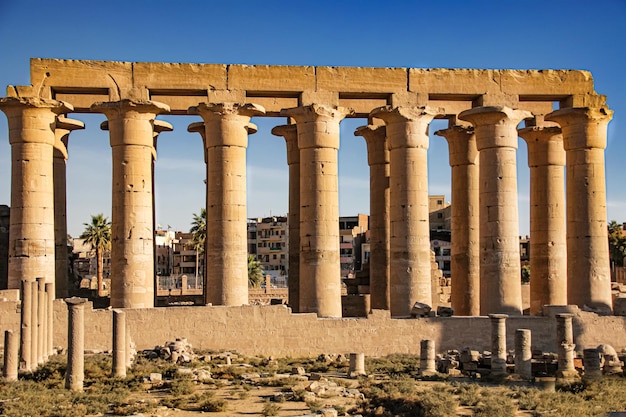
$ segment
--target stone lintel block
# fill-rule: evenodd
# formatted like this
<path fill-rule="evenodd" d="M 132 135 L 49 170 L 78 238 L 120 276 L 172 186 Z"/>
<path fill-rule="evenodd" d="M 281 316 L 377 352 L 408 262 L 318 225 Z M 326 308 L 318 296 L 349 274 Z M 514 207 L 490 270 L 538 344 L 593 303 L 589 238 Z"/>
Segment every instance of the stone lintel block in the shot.
<path fill-rule="evenodd" d="M 357 67 L 316 67 L 316 71 L 317 91 L 337 91 L 343 93 L 366 93 L 373 94 L 377 93 L 388 94 L 401 91 L 406 91 L 407 87 L 408 75 L 406 68 L 379 68 Z"/>
<path fill-rule="evenodd" d="M 352 98 L 339 98 L 339 106 L 342 107 L 353 109 L 355 117 L 367 117 L 373 109 L 383 106 L 388 105 L 388 100 L 384 98 L 374 99 Z"/>
<path fill-rule="evenodd" d="M 390 99 L 390 103 L 385 103 L 395 107 L 400 107 L 423 106 L 427 104 L 421 102 L 425 96 L 427 102 L 428 98 L 426 94 L 426 97 L 423 93 L 419 93 L 407 91 L 400 91 L 392 93 Z"/>
<path fill-rule="evenodd" d="M 161 92 L 171 90 L 186 90 L 190 92 L 198 92 L 202 91 L 227 88 L 227 65 L 221 64 L 202 64 L 180 63 L 154 63 L 138 62 L 132 64 L 133 76 L 136 87 L 148 89 L 152 94 L 161 90 Z M 176 95 L 180 95 L 177 91 Z"/>
<path fill-rule="evenodd" d="M 432 100 L 434 95 L 437 99 L 460 100 L 472 99 L 488 92 L 500 92 L 499 78 L 496 70 L 474 69 L 447 69 L 443 68 L 435 69 L 425 69 L 409 68 L 408 90 L 412 92 L 427 92 Z"/>
<path fill-rule="evenodd" d="M 266 115 L 272 117 L 279 117 L 282 109 L 296 107 L 299 105 L 299 97 L 246 97 L 245 100 L 246 103 L 254 103 L 261 106 L 265 108 Z"/>
<path fill-rule="evenodd" d="M 223 89 L 217 90 L 210 90 L 208 93 L 208 100 L 205 102 L 212 103 L 246 103 L 249 99 L 246 98 L 246 91 L 239 89 Z M 204 100 L 200 100 L 200 102 L 204 102 Z"/>
<path fill-rule="evenodd" d="M 499 81 L 502 91 L 509 94 L 534 96 L 533 95 L 550 95 L 556 98 L 571 94 L 593 92 L 593 79 L 590 72 L 582 70 L 499 70 L 495 72 L 500 77 Z"/>
<path fill-rule="evenodd" d="M 464 111 L 472 108 L 472 100 L 461 100 L 457 101 L 451 100 L 428 100 L 426 103 L 427 106 L 434 108 L 440 108 L 443 115 L 448 118 L 455 118 L 455 116 Z"/>
<path fill-rule="evenodd" d="M 339 107 L 339 93 L 336 91 L 311 91 L 307 90 L 302 92 L 300 99 L 300 104 L 303 106 L 318 104 L 329 106 Z"/>
<path fill-rule="evenodd" d="M 281 66 L 259 65 L 228 65 L 227 70 L 227 88 L 258 92 L 301 92 L 307 90 L 315 91 L 315 66 Z"/>
<path fill-rule="evenodd" d="M 570 95 L 563 99 L 560 103 L 560 108 L 575 107 L 602 107 L 606 105 L 606 95 L 599 95 L 594 92 L 591 93 L 587 92 L 582 92 L 584 93 Z"/>

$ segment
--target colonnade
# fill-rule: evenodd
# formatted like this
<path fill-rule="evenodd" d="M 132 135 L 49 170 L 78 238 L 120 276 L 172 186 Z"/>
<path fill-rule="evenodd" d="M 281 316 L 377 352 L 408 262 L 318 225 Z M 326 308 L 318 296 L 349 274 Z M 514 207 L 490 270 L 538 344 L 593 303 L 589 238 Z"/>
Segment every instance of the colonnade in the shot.
<path fill-rule="evenodd" d="M 565 108 L 537 118 L 529 112 L 501 106 L 479 106 L 452 116 L 426 106 L 385 106 L 371 110 L 368 124 L 355 132 L 367 141 L 370 174 L 371 270 L 372 308 L 389 309 L 392 316 L 408 316 L 414 302 L 432 304 L 428 199 L 428 128 L 434 117 L 450 117 L 449 128 L 436 133 L 448 140 L 452 173 L 452 304 L 459 316 L 496 313 L 522 314 L 518 228 L 516 152 L 519 135 L 527 141 L 531 171 L 532 313 L 539 313 L 544 304 L 579 304 L 605 312 L 611 311 L 610 277 L 607 250 L 604 169 L 605 132 L 612 113 L 604 108 Z M 341 317 L 338 209 L 338 172 L 339 126 L 342 119 L 353 114 L 349 109 L 327 104 L 311 104 L 280 111 L 294 123 L 273 129 L 273 134 L 285 137 L 289 167 L 290 273 L 290 303 L 296 312 L 312 312 L 321 317 Z M 62 116 L 72 111 L 71 105 L 47 98 L 0 98 L 0 108 L 7 114 L 13 162 L 9 262 L 9 287 L 18 289 L 21 281 L 44 277 L 45 282 L 55 283 L 55 273 L 62 276 L 59 249 L 64 220 L 64 170 L 69 132 L 84 126 Z M 93 104 L 90 110 L 107 116 L 113 164 L 112 198 L 111 305 L 115 308 L 141 308 L 154 306 L 154 222 L 153 167 L 157 134 L 161 131 L 155 117 L 170 110 L 167 105 L 153 101 L 127 99 Z M 246 152 L 248 136 L 256 130 L 250 123 L 251 117 L 264 115 L 264 108 L 255 104 L 226 102 L 193 105 L 188 113 L 199 115 L 203 122 L 190 125 L 189 130 L 202 133 L 207 167 L 207 231 L 206 262 L 212 273 L 205 279 L 206 303 L 217 305 L 247 304 L 246 225 Z M 563 190 L 563 165 L 566 169 L 567 191 Z M 517 125 L 526 118 L 527 126 L 518 132 Z M 567 229 L 563 228 L 565 205 L 567 209 Z M 57 295 L 67 290 L 58 285 Z"/>

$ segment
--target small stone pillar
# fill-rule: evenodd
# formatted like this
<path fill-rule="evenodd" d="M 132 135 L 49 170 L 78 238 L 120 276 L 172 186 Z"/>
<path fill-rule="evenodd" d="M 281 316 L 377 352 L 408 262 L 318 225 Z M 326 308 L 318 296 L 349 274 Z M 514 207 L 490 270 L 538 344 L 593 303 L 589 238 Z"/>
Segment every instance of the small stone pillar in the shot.
<path fill-rule="evenodd" d="M 112 324 L 113 345 L 112 368 L 112 376 L 122 378 L 126 377 L 126 367 L 127 363 L 126 352 L 127 347 L 126 336 L 126 327 L 125 312 L 121 310 L 115 309 L 112 312 L 113 321 Z"/>
<path fill-rule="evenodd" d="M 390 165 L 389 179 L 390 205 L 389 210 L 390 236 L 390 311 L 392 316 L 410 316 L 413 305 L 417 302 L 432 306 L 431 262 L 428 191 L 427 151 L 429 146 L 428 129 L 430 123 L 437 114 L 436 110 L 429 107 L 397 107 L 385 106 L 371 111 L 370 116 L 382 119 L 385 123 Z"/>
<path fill-rule="evenodd" d="M 37 298 L 38 302 L 37 319 L 38 326 L 37 331 L 38 332 L 37 339 L 38 340 L 37 347 L 37 363 L 42 365 L 47 357 L 46 352 L 47 341 L 46 337 L 47 313 L 47 308 L 46 304 L 47 298 L 45 292 L 45 279 L 42 277 L 36 279 L 38 290 L 38 294 Z"/>
<path fill-rule="evenodd" d="M 248 304 L 247 252 L 246 181 L 246 150 L 248 143 L 248 127 L 251 117 L 265 113 L 264 109 L 254 104 L 231 103 L 201 103 L 188 109 L 188 113 L 202 116 L 205 128 L 205 153 L 207 160 L 206 196 L 207 228 L 205 260 L 212 270 L 212 274 L 206 274 L 205 303 L 215 305 L 236 306 Z"/>
<path fill-rule="evenodd" d="M 12 330 L 5 330 L 4 341 L 4 360 L 3 376 L 6 382 L 18 381 L 18 371 L 19 359 L 18 355 L 19 343 L 16 336 Z"/>
<path fill-rule="evenodd" d="M 504 313 L 515 315 L 522 315 L 521 276 L 521 267 L 520 262 L 516 154 L 518 143 L 517 125 L 523 119 L 531 116 L 530 112 L 495 106 L 483 106 L 461 112 L 458 117 L 472 123 L 475 131 L 477 148 L 479 152 L 480 204 L 480 304 L 481 314 Z"/>
<path fill-rule="evenodd" d="M 574 364 L 574 352 L 575 346 L 573 338 L 573 328 L 572 324 L 573 314 L 567 313 L 556 314 L 556 329 L 558 353 L 558 367 L 557 376 L 564 378 L 573 378 L 578 376 Z"/>
<path fill-rule="evenodd" d="M 84 129 L 84 123 L 80 121 L 58 116 L 55 128 L 55 139 L 53 155 L 54 157 L 53 167 L 54 187 L 54 221 L 55 243 L 55 284 L 56 298 L 64 298 L 68 296 L 68 287 L 69 283 L 68 270 L 67 222 L 66 186 L 66 164 L 68 157 L 68 146 L 70 133 L 75 130 Z"/>
<path fill-rule="evenodd" d="M 313 104 L 305 106 L 282 110 L 281 115 L 296 119 L 300 157 L 300 301 L 300 312 L 315 312 L 320 317 L 342 317 L 339 241 L 338 172 L 338 152 L 340 141 L 340 121 L 352 111 L 347 109 L 320 104 Z"/>
<path fill-rule="evenodd" d="M 567 291 L 568 303 L 590 307 L 602 313 L 611 314 L 612 310 L 611 279 L 608 251 L 605 169 L 605 155 L 607 128 L 613 112 L 603 106 L 602 108 L 564 108 L 546 115 L 546 119 L 560 124 L 562 130 L 566 159 L 567 278 Z"/>
<path fill-rule="evenodd" d="M 46 339 L 46 347 L 47 357 L 51 356 L 55 354 L 53 342 L 54 340 L 54 309 L 55 289 L 56 285 L 51 283 L 46 283 L 46 293 L 47 301 L 46 305 L 47 311 Z"/>
<path fill-rule="evenodd" d="M 361 136 L 366 140 L 367 146 L 368 164 L 370 168 L 370 253 L 369 265 L 370 287 L 370 297 L 371 309 L 390 310 L 390 292 L 389 239 L 390 235 L 389 216 L 390 193 L 389 188 L 389 176 L 390 168 L 385 126 L 369 125 L 357 128 L 354 136 Z"/>
<path fill-rule="evenodd" d="M 65 388 L 74 391 L 83 391 L 84 373 L 84 309 L 87 299 L 75 297 L 65 299 L 68 309 L 68 355 L 67 368 L 65 378 Z"/>
<path fill-rule="evenodd" d="M 587 378 L 593 378 L 602 376 L 601 363 L 600 353 L 597 348 L 588 348 L 583 350 L 583 355 L 584 377 Z"/>
<path fill-rule="evenodd" d="M 154 143 L 154 126 L 156 114 L 169 111 L 169 106 L 154 101 L 124 99 L 120 101 L 96 103 L 91 106 L 92 111 L 105 114 L 108 120 L 112 153 L 112 204 L 111 227 L 111 306 L 115 308 L 149 308 L 154 306 L 154 236 L 152 170 Z"/>
<path fill-rule="evenodd" d="M 20 344 L 20 365 L 22 370 L 27 372 L 32 369 L 31 353 L 32 343 L 32 334 L 33 330 L 32 323 L 32 288 L 35 282 L 23 280 L 21 283 L 21 321 Z"/>
<path fill-rule="evenodd" d="M 451 185 L 452 199 L 454 203 L 451 207 L 451 231 L 453 237 L 451 243 L 451 276 L 454 277 L 451 290 L 451 304 L 455 315 L 466 316 L 480 316 L 480 245 L 479 229 L 480 225 L 479 210 L 479 162 L 477 146 L 473 128 L 456 124 L 457 120 L 450 120 L 450 128 L 438 131 L 434 134 L 443 137 L 448 141 L 449 161 L 451 168 Z"/>
<path fill-rule="evenodd" d="M 8 289 L 19 289 L 21 279 L 32 280 L 36 277 L 45 277 L 47 282 L 54 282 L 55 260 L 54 195 L 53 166 L 53 146 L 55 142 L 54 128 L 57 115 L 74 110 L 70 105 L 60 101 L 33 97 L 0 97 L 0 109 L 7 115 L 11 150 L 11 207 L 9 231 Z"/>
<path fill-rule="evenodd" d="M 507 368 L 506 361 L 507 357 L 506 342 L 506 318 L 509 316 L 505 314 L 490 314 L 489 317 L 491 321 L 492 358 L 491 359 L 491 375 L 498 377 L 503 376 L 507 374 Z"/>
<path fill-rule="evenodd" d="M 36 280 L 31 287 L 31 297 L 32 301 L 31 318 L 32 327 L 31 340 L 31 370 L 36 369 L 39 363 L 39 358 L 38 354 L 39 350 L 39 339 L 38 341 L 39 333 L 39 312 L 38 314 L 39 306 L 39 296 L 38 283 Z"/>
<path fill-rule="evenodd" d="M 294 313 L 300 312 L 300 274 L 299 270 L 300 254 L 300 157 L 298 145 L 297 125 L 283 125 L 274 127 L 271 131 L 273 135 L 284 137 L 286 143 L 287 153 L 287 161 L 289 168 L 289 193 L 288 226 L 289 230 L 288 273 L 288 303 Z"/>
<path fill-rule="evenodd" d="M 531 330 L 527 329 L 517 329 L 515 335 L 515 373 L 525 379 L 532 379 L 532 365 L 531 361 L 532 357 L 531 338 Z"/>
<path fill-rule="evenodd" d="M 436 363 L 435 342 L 432 340 L 420 340 L 420 375 L 425 376 L 431 376 L 436 374 Z"/>
<path fill-rule="evenodd" d="M 364 353 L 350 353 L 349 358 L 349 368 L 348 377 L 357 377 L 362 375 L 366 375 L 365 368 L 365 364 L 364 360 L 365 356 Z"/>

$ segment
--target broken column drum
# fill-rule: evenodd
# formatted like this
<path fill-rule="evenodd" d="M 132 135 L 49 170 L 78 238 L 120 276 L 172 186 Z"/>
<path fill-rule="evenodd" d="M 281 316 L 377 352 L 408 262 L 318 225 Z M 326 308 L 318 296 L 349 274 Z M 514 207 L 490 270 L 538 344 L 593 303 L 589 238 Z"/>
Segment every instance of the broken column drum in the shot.
<path fill-rule="evenodd" d="M 87 299 L 75 297 L 65 299 L 68 309 L 68 351 L 67 366 L 65 378 L 65 388 L 74 391 L 83 391 L 84 373 L 84 309 Z"/>
<path fill-rule="evenodd" d="M 506 319 L 508 316 L 504 314 L 490 314 L 489 316 L 491 323 L 492 356 L 491 361 L 491 373 L 495 376 L 501 376 L 507 374 L 507 368 L 506 361 L 507 357 L 506 342 Z"/>

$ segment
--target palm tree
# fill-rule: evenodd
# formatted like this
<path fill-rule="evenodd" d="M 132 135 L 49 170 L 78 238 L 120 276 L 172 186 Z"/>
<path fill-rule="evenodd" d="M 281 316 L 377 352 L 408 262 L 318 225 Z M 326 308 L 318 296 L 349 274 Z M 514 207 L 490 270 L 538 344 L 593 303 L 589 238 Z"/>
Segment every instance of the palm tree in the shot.
<path fill-rule="evenodd" d="M 200 215 L 193 213 L 193 217 L 192 226 L 189 233 L 192 233 L 192 246 L 196 252 L 196 271 L 195 275 L 196 283 L 196 289 L 197 287 L 198 269 L 199 255 L 204 253 L 205 249 L 206 235 L 206 226 L 207 212 L 205 208 L 201 208 Z"/>
<path fill-rule="evenodd" d="M 259 286 L 262 282 L 264 277 L 263 270 L 261 265 L 256 259 L 254 255 L 248 254 L 247 260 L 248 266 L 248 282 L 249 286 L 255 288 Z"/>
<path fill-rule="evenodd" d="M 108 217 L 104 217 L 102 213 L 91 216 L 91 223 L 83 223 L 86 228 L 80 237 L 85 243 L 90 245 L 92 250 L 95 250 L 96 256 L 96 264 L 97 282 L 98 288 L 97 293 L 99 297 L 104 296 L 103 287 L 103 251 L 109 249 L 111 244 L 111 224 L 108 219 Z"/>

